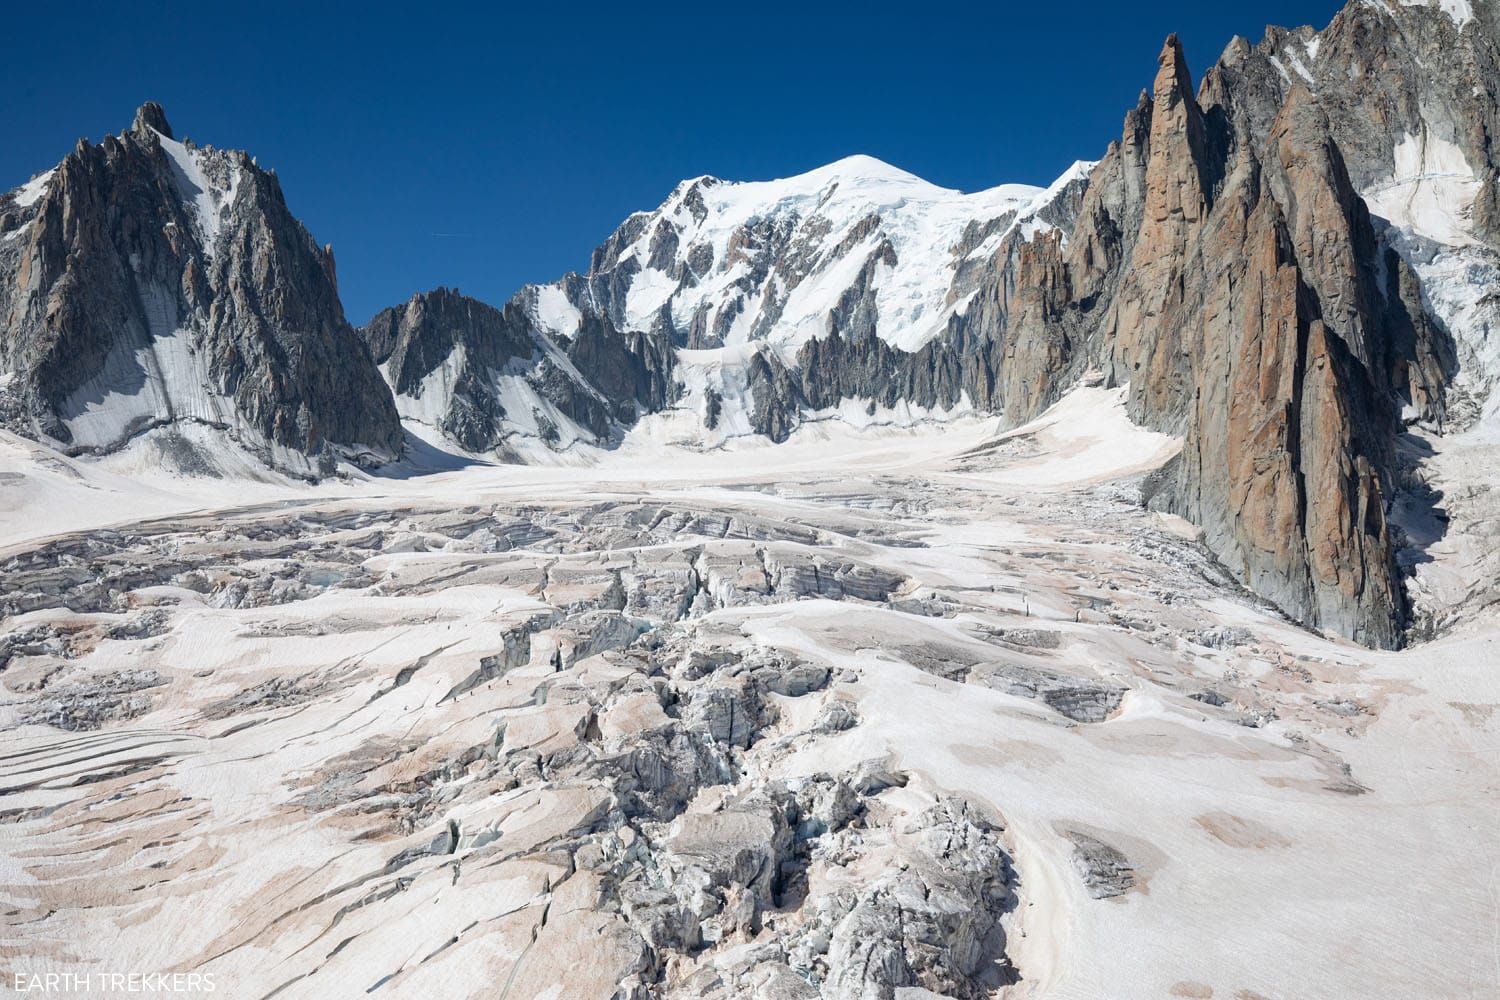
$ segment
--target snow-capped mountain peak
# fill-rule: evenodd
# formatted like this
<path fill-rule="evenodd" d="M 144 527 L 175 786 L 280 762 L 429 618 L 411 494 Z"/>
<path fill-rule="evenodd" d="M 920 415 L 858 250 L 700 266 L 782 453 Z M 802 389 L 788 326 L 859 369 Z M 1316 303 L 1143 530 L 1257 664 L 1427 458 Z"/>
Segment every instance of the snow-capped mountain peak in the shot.
<path fill-rule="evenodd" d="M 1079 163 L 1050 188 L 1010 183 L 971 194 L 943 188 L 868 155 L 855 155 L 792 177 L 766 181 L 731 182 L 708 176 L 682 182 L 655 211 L 633 214 L 595 253 L 588 278 L 590 305 L 610 316 L 618 327 L 665 334 L 682 347 L 700 349 L 766 341 L 783 351 L 832 332 L 875 337 L 910 351 L 940 333 L 976 288 L 965 265 L 992 256 L 1005 233 L 1022 224 L 1046 228 L 1045 209 L 1069 181 L 1083 178 L 1089 165 Z"/>

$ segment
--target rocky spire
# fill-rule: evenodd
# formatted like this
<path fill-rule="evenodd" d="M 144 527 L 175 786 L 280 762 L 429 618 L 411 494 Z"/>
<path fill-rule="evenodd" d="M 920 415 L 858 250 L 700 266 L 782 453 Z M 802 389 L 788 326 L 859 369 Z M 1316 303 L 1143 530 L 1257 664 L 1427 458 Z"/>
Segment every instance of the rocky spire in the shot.
<path fill-rule="evenodd" d="M 323 246 L 323 266 L 328 279 L 336 295 L 338 288 L 337 267 L 332 244 L 328 243 Z"/>
<path fill-rule="evenodd" d="M 1153 109 L 1151 131 L 1152 164 L 1156 187 L 1148 185 L 1147 210 L 1148 219 L 1178 214 L 1188 223 L 1196 222 L 1206 212 L 1210 193 L 1207 189 L 1205 164 L 1206 138 L 1202 112 L 1196 99 L 1183 48 L 1176 33 L 1166 39 L 1158 59 L 1158 72 L 1153 85 Z"/>
<path fill-rule="evenodd" d="M 1379 274 L 1403 275 L 1397 261 L 1380 270 L 1377 239 L 1318 96 L 1299 82 L 1225 64 L 1209 74 L 1204 108 L 1194 99 L 1179 43 L 1170 38 L 1161 54 L 1153 93 L 1142 218 L 1100 337 L 1100 350 L 1114 379 L 1130 383 L 1132 411 L 1138 420 L 1184 434 L 1182 460 L 1154 501 L 1202 526 L 1205 544 L 1247 584 L 1295 617 L 1381 647 L 1399 644 L 1405 605 L 1384 511 L 1395 468 L 1392 443 L 1401 430 L 1391 386 L 1415 381 L 1412 399 L 1440 396 L 1444 373 L 1430 327 L 1412 323 L 1400 339 L 1389 333 L 1418 298 L 1380 292 Z M 1095 176 L 1128 178 L 1131 170 L 1103 163 Z M 1265 103 L 1277 108 L 1264 126 Z"/>
<path fill-rule="evenodd" d="M 152 129 L 168 138 L 175 138 L 161 105 L 153 101 L 147 101 L 140 106 L 137 111 L 131 127 L 131 132 L 139 136 L 145 137 L 148 129 Z"/>
<path fill-rule="evenodd" d="M 1153 91 L 1145 167 L 1143 219 L 1129 261 L 1129 268 L 1110 323 L 1109 368 L 1113 381 L 1131 384 L 1132 415 L 1154 424 L 1175 429 L 1184 412 L 1183 397 L 1190 392 L 1190 374 L 1182 367 L 1194 352 L 1181 338 L 1192 336 L 1192 288 L 1183 271 L 1190 265 L 1188 251 L 1210 208 L 1209 177 L 1214 174 L 1202 111 L 1197 103 L 1180 40 L 1172 34 L 1161 49 Z"/>

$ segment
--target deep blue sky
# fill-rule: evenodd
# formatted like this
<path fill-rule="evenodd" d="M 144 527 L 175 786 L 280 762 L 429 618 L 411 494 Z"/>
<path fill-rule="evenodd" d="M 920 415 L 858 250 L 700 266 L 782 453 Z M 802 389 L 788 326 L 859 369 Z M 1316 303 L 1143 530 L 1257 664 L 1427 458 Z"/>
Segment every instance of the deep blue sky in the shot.
<path fill-rule="evenodd" d="M 60 3 L 13 4 L 4 16 L 9 43 L 0 57 L 0 190 L 58 162 L 82 135 L 94 140 L 128 127 L 136 105 L 149 98 L 163 103 L 177 136 L 249 151 L 278 172 L 291 206 L 319 240 L 335 244 L 344 301 L 351 320 L 362 323 L 377 309 L 442 283 L 499 304 L 521 284 L 586 268 L 590 251 L 631 211 L 655 207 L 681 178 L 707 173 L 736 180 L 786 176 L 856 152 L 876 156 L 945 186 L 971 190 L 1009 181 L 1047 183 L 1075 159 L 1096 157 L 1118 132 L 1123 114 L 1152 78 L 1159 45 L 1171 30 L 1182 36 L 1196 79 L 1236 32 L 1258 40 L 1266 23 L 1325 25 L 1341 4 L 1330 0 L 987 3 L 969 4 L 703 3 L 688 5 L 546 3 L 496 12 L 428 2 L 318 10 L 277 3 L 89 6 Z"/>

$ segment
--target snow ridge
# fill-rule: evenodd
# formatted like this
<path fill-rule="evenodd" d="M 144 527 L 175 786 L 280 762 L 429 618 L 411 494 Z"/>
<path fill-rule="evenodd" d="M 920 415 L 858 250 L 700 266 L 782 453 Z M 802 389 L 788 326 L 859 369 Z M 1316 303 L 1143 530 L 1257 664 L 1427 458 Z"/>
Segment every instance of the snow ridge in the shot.
<path fill-rule="evenodd" d="M 854 155 L 794 177 L 768 181 L 726 182 L 707 175 L 682 182 L 655 212 L 634 215 L 615 236 L 629 235 L 594 268 L 627 277 L 621 320 L 628 329 L 653 330 L 667 323 L 694 347 L 730 346 L 763 339 L 785 352 L 829 330 L 830 316 L 852 296 L 873 292 L 878 335 L 897 347 L 912 351 L 942 331 L 965 297 L 953 282 L 962 262 L 994 251 L 1005 232 L 1024 220 L 1032 223 L 1030 235 L 1046 226 L 1034 217 L 1066 183 L 1085 174 L 1091 164 L 1077 164 L 1049 188 L 1011 183 L 970 194 L 943 188 L 870 156 Z"/>

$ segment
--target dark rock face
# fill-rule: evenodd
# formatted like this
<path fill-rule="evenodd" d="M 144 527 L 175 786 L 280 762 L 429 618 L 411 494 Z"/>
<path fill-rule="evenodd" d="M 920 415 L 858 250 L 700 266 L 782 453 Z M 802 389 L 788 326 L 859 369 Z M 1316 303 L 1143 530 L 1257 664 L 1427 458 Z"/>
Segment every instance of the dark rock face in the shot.
<path fill-rule="evenodd" d="M 501 310 L 441 287 L 377 314 L 361 332 L 376 363 L 382 367 L 404 415 L 430 423 L 471 452 L 506 451 L 516 436 L 532 436 L 551 448 L 565 446 L 576 440 L 608 446 L 644 412 L 660 410 L 668 403 L 674 355 L 662 338 L 648 334 L 617 331 L 607 318 L 581 312 L 577 328 L 567 336 L 549 334 L 533 317 L 535 289 L 524 290 Z"/>
<path fill-rule="evenodd" d="M 92 146 L 84 141 L 52 172 L 0 200 L 0 317 L 0 369 L 10 373 L 4 391 L 10 423 L 20 432 L 53 440 L 72 453 L 107 452 L 153 426 L 189 421 L 222 428 L 270 464 L 302 474 L 330 471 L 335 456 L 377 463 L 399 455 L 403 439 L 396 412 L 373 364 L 341 312 L 331 250 L 319 247 L 288 210 L 275 175 L 260 170 L 246 154 L 180 144 L 174 139 L 159 105 L 143 105 L 131 130 Z"/>

